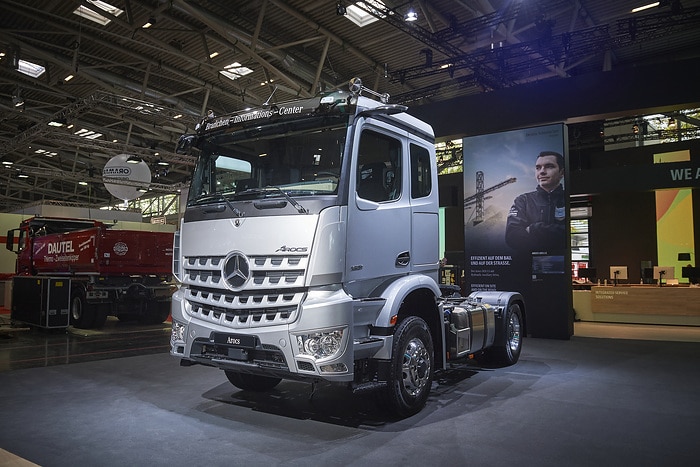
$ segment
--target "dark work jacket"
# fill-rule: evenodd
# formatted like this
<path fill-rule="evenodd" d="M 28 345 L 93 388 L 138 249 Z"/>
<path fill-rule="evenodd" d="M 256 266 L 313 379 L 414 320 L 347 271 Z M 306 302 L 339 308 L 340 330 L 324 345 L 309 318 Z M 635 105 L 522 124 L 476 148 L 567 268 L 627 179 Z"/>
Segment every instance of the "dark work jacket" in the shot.
<path fill-rule="evenodd" d="M 550 193 L 538 186 L 535 191 L 519 195 L 515 200 L 508 214 L 505 238 L 508 245 L 517 250 L 549 252 L 562 252 L 566 247 L 566 212 L 565 193 L 561 185 Z"/>

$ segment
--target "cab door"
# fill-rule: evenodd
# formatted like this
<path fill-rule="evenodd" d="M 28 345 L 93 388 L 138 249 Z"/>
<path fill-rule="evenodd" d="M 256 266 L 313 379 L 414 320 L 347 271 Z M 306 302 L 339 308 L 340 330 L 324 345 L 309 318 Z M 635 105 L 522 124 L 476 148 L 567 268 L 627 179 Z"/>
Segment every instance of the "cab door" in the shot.
<path fill-rule="evenodd" d="M 346 274 L 348 291 L 355 297 L 366 297 L 388 277 L 407 274 L 411 269 L 411 208 L 407 180 L 407 135 L 381 122 L 368 119 L 360 131 L 355 132 L 353 144 L 353 161 L 350 175 L 347 224 Z"/>

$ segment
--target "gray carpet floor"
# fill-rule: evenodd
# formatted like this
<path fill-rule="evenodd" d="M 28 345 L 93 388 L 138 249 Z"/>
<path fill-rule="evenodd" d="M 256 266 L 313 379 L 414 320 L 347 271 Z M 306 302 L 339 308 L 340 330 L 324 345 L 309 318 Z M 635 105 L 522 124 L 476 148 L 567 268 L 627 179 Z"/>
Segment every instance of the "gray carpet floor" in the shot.
<path fill-rule="evenodd" d="M 269 394 L 252 394 L 234 389 L 219 370 L 198 366 L 185 368 L 166 353 L 0 372 L 0 448 L 42 466 L 167 466 L 178 465 L 289 466 L 368 465 L 441 466 L 466 465 L 487 466 L 518 465 L 546 466 L 695 465 L 700 417 L 700 343 L 606 339 L 575 337 L 568 341 L 526 338 L 519 364 L 502 370 L 466 366 L 445 372 L 435 384 L 427 406 L 419 415 L 399 421 L 388 418 L 373 396 L 354 396 L 340 387 L 320 385 L 311 398 L 310 385 L 285 381 Z"/>

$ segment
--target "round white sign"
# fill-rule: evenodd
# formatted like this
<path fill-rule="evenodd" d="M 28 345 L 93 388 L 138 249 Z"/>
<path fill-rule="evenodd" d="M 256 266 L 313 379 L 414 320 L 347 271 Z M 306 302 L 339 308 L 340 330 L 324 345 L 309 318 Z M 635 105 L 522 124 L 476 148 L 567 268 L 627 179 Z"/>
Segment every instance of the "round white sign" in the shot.
<path fill-rule="evenodd" d="M 135 163 L 126 161 L 133 156 L 128 154 L 120 154 L 111 158 L 105 165 L 103 169 L 103 179 L 105 187 L 114 197 L 126 201 L 138 198 L 144 193 L 138 190 L 149 187 L 151 180 L 151 174 L 150 169 L 146 163 L 142 161 Z M 110 183 L 110 179 L 123 179 L 130 182 L 135 182 L 135 184 L 124 184 Z"/>

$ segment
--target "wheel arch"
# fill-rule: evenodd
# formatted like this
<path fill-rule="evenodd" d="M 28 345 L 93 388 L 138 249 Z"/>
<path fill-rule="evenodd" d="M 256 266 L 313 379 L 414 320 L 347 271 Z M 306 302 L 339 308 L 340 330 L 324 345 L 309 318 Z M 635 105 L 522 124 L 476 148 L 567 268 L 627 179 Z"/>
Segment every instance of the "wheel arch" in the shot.
<path fill-rule="evenodd" d="M 512 305 L 519 305 L 522 317 L 522 334 L 527 336 L 527 311 L 525 301 L 522 295 L 518 292 L 496 291 L 476 291 L 478 292 L 473 292 L 467 297 L 478 302 L 485 303 L 502 310 L 508 309 Z M 502 319 L 503 313 L 500 311 L 497 315 L 497 319 Z M 502 344 L 502 342 L 493 342 L 496 344 Z"/>
<path fill-rule="evenodd" d="M 445 358 L 443 350 L 444 344 L 444 329 L 438 299 L 442 295 L 439 286 L 431 277 L 419 274 L 403 276 L 391 282 L 388 286 L 383 289 L 379 295 L 386 300 L 386 304 L 375 321 L 376 326 L 393 331 L 401 321 L 410 316 L 417 316 L 424 320 L 430 329 L 435 357 L 434 360 L 437 368 L 443 368 L 445 364 Z M 392 323 L 394 316 L 396 320 Z"/>
<path fill-rule="evenodd" d="M 437 302 L 437 298 L 432 291 L 426 288 L 420 288 L 412 291 L 405 297 L 400 306 L 397 318 L 397 325 L 410 316 L 415 316 L 424 320 L 428 326 L 433 343 L 433 347 L 434 361 L 437 369 L 444 369 L 444 328 L 439 306 Z"/>

